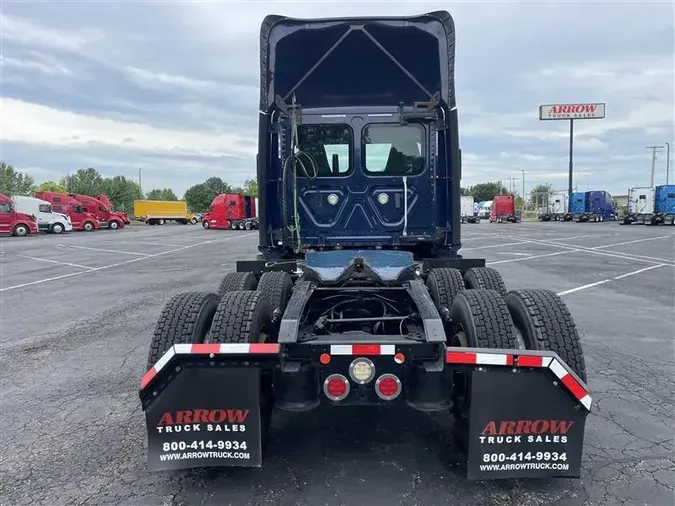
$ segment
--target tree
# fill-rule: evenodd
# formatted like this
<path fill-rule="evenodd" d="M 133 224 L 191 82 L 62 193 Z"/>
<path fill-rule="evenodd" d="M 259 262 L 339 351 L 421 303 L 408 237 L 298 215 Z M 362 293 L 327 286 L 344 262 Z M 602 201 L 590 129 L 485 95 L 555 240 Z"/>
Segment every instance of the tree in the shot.
<path fill-rule="evenodd" d="M 48 181 L 41 184 L 36 188 L 36 192 L 40 191 L 44 191 L 58 193 L 67 193 L 66 187 L 60 184 L 53 181 Z"/>
<path fill-rule="evenodd" d="M 165 188 L 163 189 L 154 189 L 149 192 L 146 197 L 149 201 L 150 200 L 178 201 L 178 198 L 171 188 Z"/>
<path fill-rule="evenodd" d="M 536 210 L 547 205 L 549 199 L 553 192 L 553 188 L 551 184 L 547 183 L 543 184 L 540 184 L 533 187 L 530 193 L 528 207 L 530 209 Z"/>
<path fill-rule="evenodd" d="M 204 183 L 200 183 L 189 188 L 186 191 L 183 198 L 187 203 L 189 209 L 194 212 L 202 212 L 206 211 L 215 197 L 220 192 L 214 192 L 213 188 L 211 188 Z"/>
<path fill-rule="evenodd" d="M 12 166 L 4 162 L 0 162 L 0 193 L 10 196 L 15 195 L 28 195 L 33 193 L 35 188 L 35 182 L 32 177 L 24 173 L 18 171 Z"/>
<path fill-rule="evenodd" d="M 253 178 L 255 179 L 249 179 L 244 182 L 244 186 L 243 189 L 245 194 L 248 195 L 254 196 L 258 196 L 258 184 L 257 179 Z"/>
<path fill-rule="evenodd" d="M 124 176 L 114 176 L 116 177 L 103 179 L 100 186 L 100 190 L 97 194 L 103 194 L 107 196 L 116 210 L 132 213 L 134 200 L 139 200 L 143 198 L 142 192 L 138 183 L 132 179 L 128 179 Z"/>
<path fill-rule="evenodd" d="M 214 197 L 219 194 L 227 193 L 231 192 L 231 186 L 223 181 L 220 177 L 209 177 L 203 184 L 213 192 L 215 192 Z"/>
<path fill-rule="evenodd" d="M 465 189 L 466 195 L 470 195 L 474 197 L 474 202 L 488 201 L 493 200 L 495 195 L 508 193 L 507 189 L 503 185 L 501 181 L 494 182 L 481 183 Z"/>
<path fill-rule="evenodd" d="M 93 168 L 89 168 L 85 169 L 79 169 L 74 174 L 64 177 L 60 183 L 67 188 L 68 193 L 94 196 L 101 193 L 103 179 L 99 172 Z"/>

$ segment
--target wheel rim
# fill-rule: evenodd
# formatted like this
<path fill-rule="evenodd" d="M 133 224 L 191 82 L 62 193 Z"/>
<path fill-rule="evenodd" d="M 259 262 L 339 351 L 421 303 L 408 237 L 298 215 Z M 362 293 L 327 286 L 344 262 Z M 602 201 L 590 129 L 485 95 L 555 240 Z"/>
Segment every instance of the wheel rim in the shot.
<path fill-rule="evenodd" d="M 118 226 L 117 222 L 112 222 L 110 226 L 110 228 L 114 230 L 118 228 Z"/>
<path fill-rule="evenodd" d="M 15 231 L 16 235 L 19 236 L 24 236 L 27 234 L 27 230 L 26 227 L 22 226 L 18 226 Z"/>
<path fill-rule="evenodd" d="M 63 231 L 63 229 L 62 225 L 58 224 L 56 224 L 53 229 L 54 233 L 59 234 Z"/>
<path fill-rule="evenodd" d="M 93 227 L 92 227 L 91 223 L 86 223 L 84 227 L 85 229 L 85 231 L 91 231 Z"/>

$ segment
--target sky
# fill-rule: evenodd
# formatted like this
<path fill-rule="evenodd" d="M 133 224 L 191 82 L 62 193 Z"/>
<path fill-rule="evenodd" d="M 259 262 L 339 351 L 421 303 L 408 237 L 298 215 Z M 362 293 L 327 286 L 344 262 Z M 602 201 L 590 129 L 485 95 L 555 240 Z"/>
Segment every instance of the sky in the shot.
<path fill-rule="evenodd" d="M 259 28 L 264 16 L 271 13 L 301 18 L 365 15 L 411 15 L 442 9 L 452 13 L 456 26 L 456 83 L 463 165 L 462 187 L 499 178 L 508 186 L 510 177 L 520 192 L 524 170 L 526 193 L 536 184 L 549 182 L 557 189 L 567 188 L 569 125 L 568 121 L 538 121 L 539 104 L 590 102 L 606 102 L 606 119 L 575 122 L 575 184 L 581 190 L 608 190 L 614 195 L 626 194 L 629 187 L 649 185 L 652 151 L 646 147 L 675 141 L 674 114 L 674 8 L 672 2 L 564 2 L 354 2 L 221 2 L 65 1 L 43 2 L 3 0 L 0 4 L 2 99 L 0 114 L 0 159 L 35 177 L 36 181 L 57 180 L 78 168 L 95 167 L 105 176 L 122 175 L 136 179 L 141 167 L 143 190 L 169 186 L 178 194 L 214 175 L 236 186 L 255 176 L 259 71 L 258 60 Z M 666 149 L 657 154 L 655 184 L 665 184 Z M 671 153 L 671 183 L 675 181 L 675 153 Z"/>

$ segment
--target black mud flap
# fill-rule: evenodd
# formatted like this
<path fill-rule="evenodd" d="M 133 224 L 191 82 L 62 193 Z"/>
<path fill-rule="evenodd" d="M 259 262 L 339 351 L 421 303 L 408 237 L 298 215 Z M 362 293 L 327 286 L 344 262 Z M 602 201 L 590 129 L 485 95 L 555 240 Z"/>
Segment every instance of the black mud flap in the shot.
<path fill-rule="evenodd" d="M 185 367 L 178 366 L 142 397 L 146 418 L 148 438 L 148 468 L 153 471 L 172 470 L 202 467 L 260 467 L 262 462 L 262 440 L 260 391 L 261 373 L 259 368 L 249 367 L 210 367 L 206 364 L 185 364 Z"/>
<path fill-rule="evenodd" d="M 565 388 L 561 388 L 560 381 L 546 369 L 529 369 L 516 371 L 511 368 L 472 370 L 470 415 L 469 420 L 467 478 L 474 479 L 580 477 L 585 421 L 588 411 Z"/>

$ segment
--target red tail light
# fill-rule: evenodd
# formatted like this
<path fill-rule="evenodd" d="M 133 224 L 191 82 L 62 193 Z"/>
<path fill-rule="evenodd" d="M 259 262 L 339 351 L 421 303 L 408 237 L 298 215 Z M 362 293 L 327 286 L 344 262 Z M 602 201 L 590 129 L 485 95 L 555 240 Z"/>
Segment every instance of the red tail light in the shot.
<path fill-rule="evenodd" d="M 339 401 L 345 399 L 349 393 L 350 389 L 350 383 L 345 376 L 338 374 L 333 374 L 325 379 L 323 389 L 326 396 L 333 401 Z"/>
<path fill-rule="evenodd" d="M 377 380 L 375 384 L 375 389 L 378 396 L 384 400 L 392 400 L 398 397 L 402 390 L 402 385 L 400 380 L 393 374 L 382 374 Z"/>

